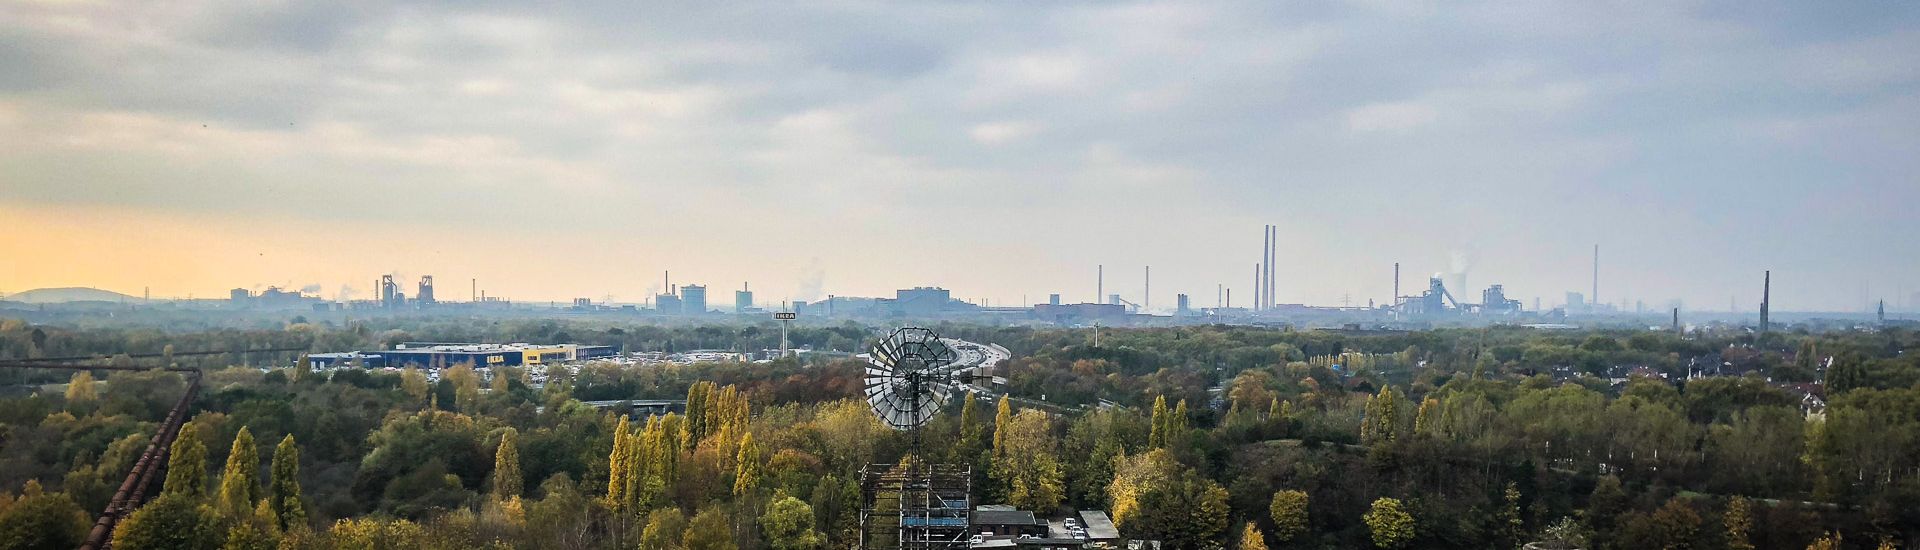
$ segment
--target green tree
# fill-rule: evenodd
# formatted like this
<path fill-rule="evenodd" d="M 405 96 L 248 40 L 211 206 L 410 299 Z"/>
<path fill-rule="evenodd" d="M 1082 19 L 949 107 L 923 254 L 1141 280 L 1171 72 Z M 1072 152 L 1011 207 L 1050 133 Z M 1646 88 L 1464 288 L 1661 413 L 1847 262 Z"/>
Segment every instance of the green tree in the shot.
<path fill-rule="evenodd" d="M 1165 445 L 1171 446 L 1186 441 L 1188 424 L 1190 418 L 1186 399 L 1181 399 L 1176 405 L 1171 416 L 1168 420 L 1166 432 L 1163 436 Z"/>
<path fill-rule="evenodd" d="M 1189 470 L 1179 474 L 1169 482 L 1142 495 L 1139 510 L 1123 529 L 1146 538 L 1162 540 L 1176 548 L 1197 548 L 1210 545 L 1227 533 L 1230 512 L 1227 491 L 1216 483 Z"/>
<path fill-rule="evenodd" d="M 1131 528 L 1136 518 L 1142 516 L 1145 497 L 1153 492 L 1165 490 L 1177 476 L 1179 465 L 1166 449 L 1154 449 L 1146 453 L 1130 457 L 1123 455 L 1115 457 L 1114 477 L 1107 492 L 1111 501 L 1112 520 L 1124 533 L 1136 533 Z"/>
<path fill-rule="evenodd" d="M 517 440 L 517 431 L 510 427 L 503 432 L 496 451 L 493 476 L 493 494 L 496 499 L 503 500 L 519 497 L 523 491 L 524 481 L 521 470 Z"/>
<path fill-rule="evenodd" d="M 1509 482 L 1503 494 L 1504 502 L 1495 517 L 1494 532 L 1502 547 L 1517 547 L 1524 543 L 1525 532 L 1520 502 L 1522 496 L 1515 482 Z"/>
<path fill-rule="evenodd" d="M 1375 500 L 1362 518 L 1367 527 L 1376 546 L 1380 548 L 1402 548 L 1412 541 L 1414 534 L 1414 521 L 1411 515 L 1405 511 L 1400 500 L 1384 497 Z"/>
<path fill-rule="evenodd" d="M 206 492 L 207 452 L 205 445 L 199 441 L 199 431 L 193 423 L 189 422 L 181 427 L 169 451 L 168 471 L 163 490 L 165 494 L 178 494 L 197 499 L 204 497 Z"/>
<path fill-rule="evenodd" d="M 1269 548 L 1265 542 L 1264 538 L 1253 522 L 1247 522 L 1244 527 L 1237 548 L 1240 550 L 1267 550 Z"/>
<path fill-rule="evenodd" d="M 752 432 L 745 432 L 741 437 L 735 461 L 735 478 L 732 488 L 732 492 L 735 498 L 744 501 L 749 500 L 753 497 L 759 486 L 761 475 L 761 450 L 754 441 Z"/>
<path fill-rule="evenodd" d="M 426 376 L 414 367 L 407 367 L 401 371 L 401 389 L 412 401 L 416 407 L 424 402 L 427 398 L 430 387 Z"/>
<path fill-rule="evenodd" d="M 1171 417 L 1164 395 L 1157 395 L 1151 410 L 1151 424 L 1149 437 L 1147 445 L 1150 448 L 1164 448 L 1167 444 L 1167 424 Z"/>
<path fill-rule="evenodd" d="M 814 528 L 814 509 L 805 502 L 791 496 L 777 495 L 768 508 L 767 512 L 759 518 L 759 524 L 770 548 L 774 550 L 807 550 L 820 547 L 824 543 L 824 539 Z"/>
<path fill-rule="evenodd" d="M 244 518 L 254 510 L 256 502 L 261 498 L 258 474 L 259 463 L 257 446 L 249 428 L 244 426 L 235 434 L 221 477 L 219 492 L 215 500 L 216 510 L 225 518 Z"/>
<path fill-rule="evenodd" d="M 274 519 L 264 500 L 249 515 L 229 520 L 230 526 L 227 531 L 222 550 L 273 550 L 279 546 L 280 534 L 274 525 Z"/>
<path fill-rule="evenodd" d="M 1726 537 L 1728 550 L 1753 550 L 1754 547 L 1749 540 L 1749 534 L 1751 530 L 1753 521 L 1751 513 L 1750 501 L 1742 496 L 1735 496 L 1729 501 L 1726 513 L 1723 518 L 1727 532 Z"/>
<path fill-rule="evenodd" d="M 313 370 L 311 358 L 306 354 L 302 354 L 292 370 L 290 379 L 296 383 L 308 381 L 312 376 Z"/>
<path fill-rule="evenodd" d="M 199 503 L 196 498 L 184 493 L 166 493 L 136 510 L 116 526 L 112 539 L 112 547 L 121 550 L 194 550 L 219 546 L 225 531 L 219 528 L 217 516 L 210 507 Z"/>
<path fill-rule="evenodd" d="M 79 547 L 87 535 L 90 525 L 87 515 L 70 496 L 60 493 L 45 493 L 39 489 L 38 482 L 29 480 L 25 496 L 8 504 L 0 497 L 0 549 L 63 549 Z"/>
<path fill-rule="evenodd" d="M 335 550 L 422 550 L 427 548 L 428 534 L 420 525 L 404 519 L 355 518 L 338 520 L 329 530 L 327 534 Z"/>
<path fill-rule="evenodd" d="M 1005 435 L 1013 417 L 1011 405 L 1006 395 L 1002 395 L 997 404 L 995 422 L 995 430 L 992 447 L 993 455 L 997 460 L 1004 452 L 1005 446 Z"/>
<path fill-rule="evenodd" d="M 628 418 L 622 414 L 613 433 L 612 449 L 608 458 L 609 469 L 607 491 L 607 502 L 616 510 L 624 510 L 629 499 L 627 493 L 632 464 L 630 458 L 632 441 L 629 432 L 630 428 Z"/>
<path fill-rule="evenodd" d="M 1437 431 L 1440 413 L 1440 401 L 1430 397 L 1423 401 L 1417 410 L 1413 430 L 1415 434 L 1426 435 L 1432 435 Z"/>
<path fill-rule="evenodd" d="M 682 538 L 682 547 L 686 550 L 737 550 L 729 520 L 726 513 L 718 506 L 709 506 L 698 512 L 688 523 Z"/>
<path fill-rule="evenodd" d="M 479 377 L 470 363 L 461 363 L 451 368 L 443 370 L 443 378 L 453 385 L 455 400 L 455 406 L 461 413 L 474 414 L 478 413 L 479 397 Z"/>
<path fill-rule="evenodd" d="M 98 395 L 95 380 L 90 371 L 82 370 L 72 375 L 65 393 L 65 398 L 68 403 L 75 404 L 91 403 L 97 399 Z"/>
<path fill-rule="evenodd" d="M 292 434 L 287 434 L 277 446 L 271 464 L 271 486 L 268 492 L 270 505 L 278 529 L 285 531 L 307 527 L 307 518 L 299 479 L 300 465 L 300 451 Z"/>
<path fill-rule="evenodd" d="M 1058 457 L 1057 445 L 1051 431 L 1051 421 L 1047 414 L 1037 410 L 1023 410 L 997 431 L 996 438 L 1003 446 L 997 448 L 993 471 L 994 477 L 1007 488 L 1009 502 L 1023 509 L 1052 510 L 1065 498 L 1063 473 Z"/>
<path fill-rule="evenodd" d="M 962 406 L 958 422 L 958 440 L 953 447 L 955 449 L 956 461 L 967 461 L 977 454 L 978 450 L 976 446 L 980 440 L 982 427 L 977 416 L 976 406 L 977 398 L 976 393 L 969 391 Z"/>
<path fill-rule="evenodd" d="M 1280 542 L 1288 542 L 1305 533 L 1309 525 L 1309 496 L 1306 492 L 1297 490 L 1283 490 L 1274 494 L 1269 506 L 1269 513 L 1275 525 L 1274 535 Z"/>
<path fill-rule="evenodd" d="M 648 550 L 665 550 L 677 546 L 687 529 L 687 517 L 676 507 L 667 507 L 653 510 L 647 517 L 647 523 L 640 538 L 640 548 Z"/>
<path fill-rule="evenodd" d="M 1367 403 L 1365 417 L 1361 426 L 1361 440 L 1368 444 L 1389 441 L 1397 439 L 1402 415 L 1401 408 L 1402 395 L 1389 384 L 1381 388 L 1380 392 Z"/>

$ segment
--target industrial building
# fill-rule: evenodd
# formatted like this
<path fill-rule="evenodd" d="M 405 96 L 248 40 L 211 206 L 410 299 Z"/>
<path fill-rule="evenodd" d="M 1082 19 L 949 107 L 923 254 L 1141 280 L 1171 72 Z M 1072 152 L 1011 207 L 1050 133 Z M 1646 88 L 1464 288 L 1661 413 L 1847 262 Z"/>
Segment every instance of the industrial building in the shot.
<path fill-rule="evenodd" d="M 230 291 L 230 305 L 237 309 L 288 309 L 311 308 L 313 304 L 321 302 L 318 298 L 304 295 L 297 291 L 284 291 L 278 287 L 271 286 L 257 295 L 245 288 L 235 288 Z"/>
<path fill-rule="evenodd" d="M 708 313 L 706 287 L 702 285 L 687 285 L 680 288 L 681 315 L 702 315 Z"/>
<path fill-rule="evenodd" d="M 552 363 L 611 357 L 617 354 L 617 350 L 610 346 L 567 344 L 540 345 L 520 343 L 510 344 L 442 343 L 409 342 L 400 344 L 394 350 L 312 354 L 308 357 L 316 366 L 329 367 L 344 366 L 356 363 L 366 368 L 442 368 L 465 364 L 481 367 L 516 366 L 535 366 Z"/>
<path fill-rule="evenodd" d="M 894 314 L 912 317 L 925 317 L 935 315 L 949 310 L 953 301 L 949 290 L 936 287 L 915 287 L 910 289 L 897 290 L 892 309 Z"/>
<path fill-rule="evenodd" d="M 747 285 L 743 283 L 742 289 L 734 293 L 735 297 L 734 304 L 734 313 L 751 313 L 757 311 L 753 304 L 753 293 Z"/>

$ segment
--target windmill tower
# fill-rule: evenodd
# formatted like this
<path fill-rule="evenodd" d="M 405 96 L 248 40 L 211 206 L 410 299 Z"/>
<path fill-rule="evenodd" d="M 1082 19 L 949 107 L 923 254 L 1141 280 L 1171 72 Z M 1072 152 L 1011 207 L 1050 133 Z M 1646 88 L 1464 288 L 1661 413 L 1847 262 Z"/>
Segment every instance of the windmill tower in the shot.
<path fill-rule="evenodd" d="M 958 372 L 957 355 L 933 330 L 909 327 L 897 329 L 870 349 L 864 382 L 866 399 L 875 415 L 892 429 L 912 432 L 912 452 L 899 464 L 870 464 L 861 471 L 862 508 L 860 512 L 861 549 L 920 550 L 969 548 L 972 468 L 964 464 L 931 464 L 920 456 L 920 431 L 952 397 L 952 385 L 965 382 L 966 375 Z"/>

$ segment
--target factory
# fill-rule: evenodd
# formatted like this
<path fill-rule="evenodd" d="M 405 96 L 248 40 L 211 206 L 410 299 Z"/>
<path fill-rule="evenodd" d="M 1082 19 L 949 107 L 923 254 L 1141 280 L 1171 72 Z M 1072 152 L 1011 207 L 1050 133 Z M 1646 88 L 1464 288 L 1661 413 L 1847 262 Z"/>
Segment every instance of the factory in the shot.
<path fill-rule="evenodd" d="M 619 352 L 611 346 L 568 344 L 541 345 L 521 343 L 502 344 L 409 342 L 400 344 L 393 350 L 312 354 L 308 357 L 317 367 L 334 367 L 355 364 L 369 368 L 443 368 L 461 364 L 470 364 L 476 367 L 531 366 L 612 357 Z"/>

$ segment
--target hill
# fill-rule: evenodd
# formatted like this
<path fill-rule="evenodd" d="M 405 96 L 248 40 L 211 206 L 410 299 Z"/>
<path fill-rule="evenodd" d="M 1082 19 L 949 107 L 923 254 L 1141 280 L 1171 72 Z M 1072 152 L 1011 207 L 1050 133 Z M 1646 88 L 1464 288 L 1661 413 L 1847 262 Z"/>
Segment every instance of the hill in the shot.
<path fill-rule="evenodd" d="M 29 290 L 6 295 L 4 300 L 33 304 L 43 304 L 90 301 L 119 302 L 139 301 L 139 298 L 115 292 L 87 287 L 65 287 L 63 288 L 46 288 Z"/>

